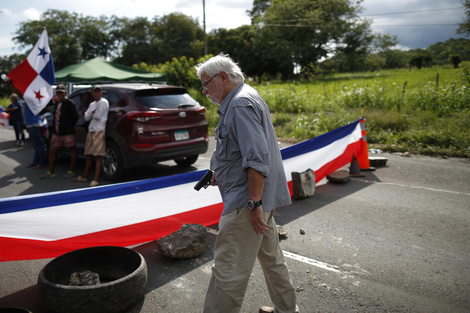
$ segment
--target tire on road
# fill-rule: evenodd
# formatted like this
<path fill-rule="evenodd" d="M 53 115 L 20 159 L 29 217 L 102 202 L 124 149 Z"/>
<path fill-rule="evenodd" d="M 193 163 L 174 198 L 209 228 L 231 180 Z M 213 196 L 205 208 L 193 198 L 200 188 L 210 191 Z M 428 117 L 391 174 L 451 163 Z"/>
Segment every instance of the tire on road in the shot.
<path fill-rule="evenodd" d="M 41 301 L 47 312 L 90 313 L 101 313 L 124 312 L 130 309 L 143 299 L 146 290 L 147 278 L 147 266 L 144 258 L 137 252 L 128 248 L 108 246 L 94 247 L 77 250 L 67 253 L 49 262 L 41 271 L 38 278 L 38 286 Z M 95 285 L 79 286 L 70 286 L 70 279 L 71 273 L 87 271 L 99 274 L 100 283 Z"/>

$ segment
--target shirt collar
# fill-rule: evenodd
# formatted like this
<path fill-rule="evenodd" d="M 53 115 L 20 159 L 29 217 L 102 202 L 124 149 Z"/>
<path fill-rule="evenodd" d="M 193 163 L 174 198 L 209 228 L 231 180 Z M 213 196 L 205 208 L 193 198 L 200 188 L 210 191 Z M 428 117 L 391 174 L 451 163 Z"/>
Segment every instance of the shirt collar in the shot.
<path fill-rule="evenodd" d="M 241 83 L 235 87 L 225 98 L 220 105 L 217 111 L 219 115 L 221 115 L 225 114 L 225 113 L 228 108 L 230 102 L 236 93 L 238 93 L 241 88 L 243 87 L 244 83 Z"/>

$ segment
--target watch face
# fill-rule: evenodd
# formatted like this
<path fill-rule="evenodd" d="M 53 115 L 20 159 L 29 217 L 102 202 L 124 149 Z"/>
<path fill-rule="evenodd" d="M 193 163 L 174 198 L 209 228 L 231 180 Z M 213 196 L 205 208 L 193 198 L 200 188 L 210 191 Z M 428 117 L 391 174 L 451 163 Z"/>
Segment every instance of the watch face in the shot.
<path fill-rule="evenodd" d="M 253 209 L 254 207 L 254 201 L 253 200 L 249 200 L 247 204 L 247 205 L 249 209 Z"/>

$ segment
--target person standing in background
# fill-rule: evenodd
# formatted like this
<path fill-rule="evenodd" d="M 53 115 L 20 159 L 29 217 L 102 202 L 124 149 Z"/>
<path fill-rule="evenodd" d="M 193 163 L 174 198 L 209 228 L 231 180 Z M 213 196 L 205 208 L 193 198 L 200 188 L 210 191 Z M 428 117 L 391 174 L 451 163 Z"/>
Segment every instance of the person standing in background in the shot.
<path fill-rule="evenodd" d="M 24 109 L 24 116 L 26 125 L 34 150 L 33 161 L 25 167 L 35 170 L 46 169 L 46 152 L 44 142 L 42 136 L 41 130 L 43 123 L 39 114 L 35 115 L 34 114 L 29 107 L 30 106 L 25 102 Z"/>
<path fill-rule="evenodd" d="M 31 110 L 27 102 L 25 102 L 24 109 L 24 119 L 29 135 L 29 137 L 33 145 L 34 150 L 33 161 L 25 167 L 37 170 L 46 168 L 46 151 L 43 139 L 41 130 L 43 123 L 39 114 L 39 113 L 35 115 Z M 7 78 L 7 82 L 11 89 L 18 95 L 22 96 L 18 89 L 14 86 L 11 80 Z"/>
<path fill-rule="evenodd" d="M 10 114 L 9 122 L 11 126 L 13 126 L 15 132 L 16 140 L 16 146 L 25 146 L 25 135 L 23 129 L 24 127 L 23 120 L 22 105 L 18 102 L 19 96 L 15 93 L 11 93 L 10 98 L 11 104 L 4 111 Z"/>
<path fill-rule="evenodd" d="M 88 181 L 94 155 L 96 161 L 94 178 L 89 185 L 90 187 L 99 186 L 99 177 L 102 165 L 102 160 L 106 152 L 106 138 L 105 134 L 106 124 L 108 116 L 109 106 L 107 99 L 102 98 L 103 92 L 101 86 L 97 85 L 94 85 L 92 91 L 92 95 L 95 101 L 91 102 L 85 113 L 85 120 L 90 122 L 87 135 L 85 149 L 85 154 L 87 157 L 83 176 L 80 176 L 73 180 L 76 182 L 83 182 Z"/>
<path fill-rule="evenodd" d="M 53 133 L 50 143 L 49 158 L 49 171 L 40 178 L 45 179 L 55 178 L 55 167 L 57 152 L 60 147 L 65 147 L 70 151 L 71 162 L 70 169 L 62 176 L 69 179 L 75 177 L 75 169 L 77 161 L 77 154 L 75 134 L 75 125 L 79 118 L 75 105 L 72 101 L 67 98 L 65 85 L 59 84 L 56 88 L 55 92 L 58 100 L 54 103 L 54 121 L 52 129 Z"/>

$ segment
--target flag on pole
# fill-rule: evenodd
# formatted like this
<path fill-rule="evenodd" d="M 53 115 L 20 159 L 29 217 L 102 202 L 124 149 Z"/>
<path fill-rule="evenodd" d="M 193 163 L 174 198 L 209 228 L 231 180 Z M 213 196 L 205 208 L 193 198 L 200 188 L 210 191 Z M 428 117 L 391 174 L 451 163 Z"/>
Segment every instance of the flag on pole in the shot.
<path fill-rule="evenodd" d="M 7 76 L 22 95 L 32 112 L 36 115 L 47 105 L 53 96 L 52 86 L 55 82 L 55 74 L 52 56 L 48 41 L 48 36 L 45 27 L 40 37 L 33 49 L 25 60 L 10 72 Z"/>

